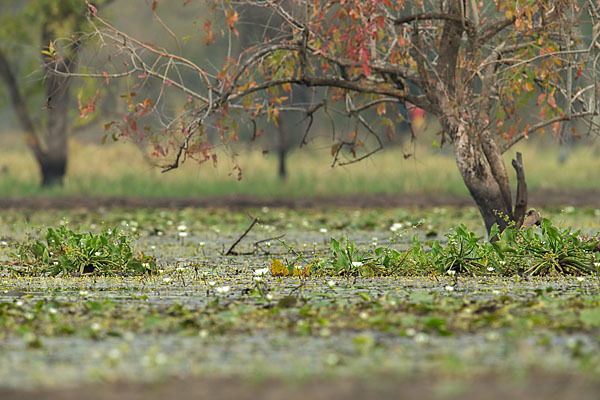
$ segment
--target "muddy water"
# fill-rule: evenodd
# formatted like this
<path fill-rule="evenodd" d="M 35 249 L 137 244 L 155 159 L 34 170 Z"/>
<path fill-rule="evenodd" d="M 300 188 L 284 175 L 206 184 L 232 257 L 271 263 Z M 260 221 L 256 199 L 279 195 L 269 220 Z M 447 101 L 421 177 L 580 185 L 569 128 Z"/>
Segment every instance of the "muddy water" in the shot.
<path fill-rule="evenodd" d="M 216 334 L 202 329 L 168 334 L 138 334 L 127 332 L 117 337 L 88 338 L 79 336 L 40 335 L 40 347 L 32 346 L 28 335 L 6 335 L 0 338 L 0 385 L 13 387 L 66 386 L 87 382 L 122 380 L 151 381 L 167 377 L 192 375 L 309 376 L 325 374 L 346 375 L 380 372 L 400 374 L 417 371 L 441 370 L 469 372 L 537 368 L 571 372 L 581 367 L 581 357 L 574 354 L 600 354 L 597 330 L 530 331 L 494 329 L 464 330 L 452 337 L 408 328 L 401 332 L 364 328 L 360 330 L 331 327 L 324 321 L 321 328 L 305 335 L 274 329 L 235 330 Z M 176 236 L 144 236 L 135 244 L 145 251 L 155 253 L 163 270 L 161 275 L 147 278 L 20 278 L 2 277 L 0 283 L 0 302 L 32 302 L 41 299 L 75 303 L 108 300 L 125 304 L 143 302 L 148 308 L 180 304 L 193 310 L 209 308 L 209 304 L 218 298 L 221 303 L 247 303 L 257 307 L 264 306 L 265 300 L 244 294 L 255 285 L 253 270 L 266 267 L 272 257 L 284 258 L 289 255 L 286 245 L 307 254 L 325 252 L 329 236 L 343 237 L 343 231 L 287 233 L 285 247 L 274 239 L 268 247 L 264 242 L 254 255 L 227 257 L 220 255 L 236 239 L 238 234 L 209 232 L 181 239 Z M 284 278 L 264 277 L 272 297 L 268 302 L 272 304 L 301 292 L 304 301 L 310 304 L 335 301 L 356 304 L 367 299 L 393 298 L 400 299 L 433 296 L 494 301 L 501 296 L 507 301 L 539 298 L 540 293 L 565 298 L 596 295 L 599 288 L 598 281 L 591 277 L 582 282 L 572 278 L 539 279 L 503 278 L 491 275 L 477 278 L 424 277 L 362 278 Z M 362 247 L 386 244 L 399 249 L 406 248 L 408 240 L 391 239 L 388 231 L 356 231 L 349 238 Z M 235 250 L 242 252 L 253 252 L 255 242 L 265 238 L 264 232 L 250 234 Z M 590 371 L 600 377 L 600 362 L 592 356 Z M 230 287 L 227 293 L 217 294 L 216 287 Z"/>

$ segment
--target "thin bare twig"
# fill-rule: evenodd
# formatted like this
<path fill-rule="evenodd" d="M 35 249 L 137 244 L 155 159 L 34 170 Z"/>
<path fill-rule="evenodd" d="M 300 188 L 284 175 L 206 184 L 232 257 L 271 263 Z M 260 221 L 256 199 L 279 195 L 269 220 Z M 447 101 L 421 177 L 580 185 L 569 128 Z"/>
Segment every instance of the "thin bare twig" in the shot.
<path fill-rule="evenodd" d="M 240 255 L 232 251 L 258 222 L 260 220 L 257 218 L 253 218 L 253 220 L 249 226 L 243 234 L 235 241 L 224 255 Z"/>

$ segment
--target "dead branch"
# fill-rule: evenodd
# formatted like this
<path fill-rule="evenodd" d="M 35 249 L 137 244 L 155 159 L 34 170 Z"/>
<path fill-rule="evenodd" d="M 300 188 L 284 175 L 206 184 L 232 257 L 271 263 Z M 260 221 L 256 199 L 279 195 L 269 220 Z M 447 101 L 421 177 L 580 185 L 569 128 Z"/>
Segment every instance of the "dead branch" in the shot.
<path fill-rule="evenodd" d="M 525 216 L 525 212 L 527 205 L 527 188 L 524 171 L 522 159 L 522 155 L 519 151 L 516 154 L 516 159 L 512 159 L 512 165 L 516 172 L 517 178 L 517 189 L 514 212 L 513 215 L 517 229 L 523 225 Z"/>
<path fill-rule="evenodd" d="M 233 250 L 241 241 L 250 231 L 256 224 L 259 220 L 258 218 L 253 218 L 253 220 L 249 226 L 241 236 L 235 241 L 224 255 L 240 255 L 239 253 L 235 253 Z"/>

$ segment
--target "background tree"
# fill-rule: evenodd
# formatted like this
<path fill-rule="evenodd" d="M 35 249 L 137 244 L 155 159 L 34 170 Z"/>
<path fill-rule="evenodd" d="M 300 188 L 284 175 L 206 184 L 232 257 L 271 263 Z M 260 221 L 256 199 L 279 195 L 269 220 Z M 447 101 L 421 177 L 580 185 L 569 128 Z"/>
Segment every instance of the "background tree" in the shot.
<path fill-rule="evenodd" d="M 62 184 L 68 162 L 67 141 L 72 122 L 75 118 L 71 111 L 73 107 L 73 99 L 70 88 L 72 79 L 68 74 L 77 71 L 78 58 L 81 51 L 81 37 L 87 24 L 87 7 L 81 0 L 32 0 L 30 1 L 3 1 L 0 7 L 0 77 L 4 83 L 27 143 L 40 167 L 42 186 Z M 48 73 L 49 70 L 61 72 L 63 74 Z"/>
<path fill-rule="evenodd" d="M 124 136 L 136 132 L 149 137 L 157 154 L 171 158 L 164 170 L 175 168 L 188 157 L 203 161 L 217 159 L 206 131 L 210 124 L 225 141 L 236 140 L 239 121 L 251 123 L 260 115 L 276 121 L 294 85 L 328 88 L 323 99 L 304 110 L 309 121 L 317 110 L 335 106 L 355 120 L 355 130 L 347 137 L 335 137 L 332 152 L 335 165 L 347 149 L 357 162 L 383 148 L 383 135 L 390 134 L 403 119 L 400 106 L 414 105 L 437 117 L 441 127 L 442 142 L 451 143 L 459 171 L 481 213 L 488 231 L 496 222 L 502 230 L 511 219 L 520 225 L 524 217 L 527 199 L 523 167 L 520 157 L 513 161 L 518 180 L 517 199 L 514 209 L 508 174 L 502 156 L 511 146 L 534 133 L 548 130 L 557 134 L 563 121 L 581 120 L 590 132 L 597 131 L 599 85 L 598 76 L 600 7 L 592 1 L 534 0 L 525 2 L 509 0 L 486 1 L 330 0 L 313 1 L 291 0 L 282 2 L 266 1 L 213 3 L 212 14 L 204 24 L 205 43 L 226 40 L 239 34 L 237 28 L 240 21 L 239 6 L 268 8 L 281 18 L 281 35 L 259 41 L 235 58 L 227 57 L 223 66 L 213 71 L 209 65 L 189 59 L 133 37 L 96 15 L 92 21 L 105 44 L 111 42 L 116 54 L 123 56 L 110 75 L 119 77 L 121 63 L 144 85 L 155 77 L 167 90 L 176 89 L 187 95 L 188 104 L 168 129 L 157 132 L 140 131 L 138 123 L 157 107 L 157 99 L 148 99 L 132 105 L 117 131 Z M 215 29 L 220 20 L 224 29 Z"/>

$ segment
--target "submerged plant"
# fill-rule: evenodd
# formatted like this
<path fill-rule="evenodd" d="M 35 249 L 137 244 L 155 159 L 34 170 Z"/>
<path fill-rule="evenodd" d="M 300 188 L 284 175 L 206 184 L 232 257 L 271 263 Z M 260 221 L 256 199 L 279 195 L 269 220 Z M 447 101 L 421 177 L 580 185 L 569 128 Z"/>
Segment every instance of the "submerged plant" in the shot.
<path fill-rule="evenodd" d="M 90 233 L 76 233 L 62 226 L 58 229 L 48 228 L 44 241 L 39 240 L 24 243 L 19 246 L 17 254 L 13 254 L 14 264 L 26 268 L 27 273 L 55 276 L 61 274 L 129 275 L 138 275 L 156 272 L 156 261 L 154 257 L 146 256 L 139 250 L 136 254 L 131 247 L 129 238 L 115 229 L 106 229 L 97 235 Z"/>

